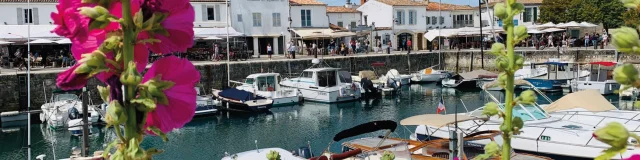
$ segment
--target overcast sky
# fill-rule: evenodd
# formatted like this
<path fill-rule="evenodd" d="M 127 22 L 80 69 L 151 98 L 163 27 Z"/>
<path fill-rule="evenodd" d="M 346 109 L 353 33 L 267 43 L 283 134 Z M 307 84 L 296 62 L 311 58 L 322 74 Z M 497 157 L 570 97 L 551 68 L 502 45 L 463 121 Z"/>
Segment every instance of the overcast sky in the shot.
<path fill-rule="evenodd" d="M 469 5 L 476 6 L 478 5 L 478 1 L 476 0 L 442 0 L 442 3 L 446 3 L 464 5 Z M 346 0 L 319 0 L 331 6 L 335 6 L 344 5 L 346 2 Z M 356 3 L 356 4 L 360 3 L 360 0 L 351 0 L 352 3 Z M 440 0 L 431 0 L 434 2 L 440 2 Z"/>

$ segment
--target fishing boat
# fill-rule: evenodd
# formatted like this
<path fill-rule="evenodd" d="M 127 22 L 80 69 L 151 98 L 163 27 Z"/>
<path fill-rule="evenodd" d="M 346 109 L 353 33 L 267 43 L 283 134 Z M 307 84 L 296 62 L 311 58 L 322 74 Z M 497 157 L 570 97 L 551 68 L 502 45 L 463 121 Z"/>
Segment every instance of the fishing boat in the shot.
<path fill-rule="evenodd" d="M 215 108 L 220 105 L 220 102 L 213 99 L 212 97 L 208 96 L 202 94 L 199 87 L 195 87 L 197 94 L 196 101 L 196 105 L 195 116 L 200 116 L 212 114 L 216 113 L 218 110 Z"/>
<path fill-rule="evenodd" d="M 478 87 L 479 80 L 480 81 L 491 81 L 495 80 L 496 77 L 497 79 L 498 74 L 494 73 L 484 70 L 473 70 L 475 71 L 460 73 L 457 75 L 455 75 L 450 78 L 446 78 L 442 80 L 442 85 L 445 87 L 451 88 L 466 89 L 473 89 Z"/>
<path fill-rule="evenodd" d="M 595 73 L 597 74 L 590 74 L 590 76 L 577 78 L 576 83 L 572 87 L 574 88 L 573 91 L 589 90 L 593 89 L 597 90 L 602 94 L 613 94 L 616 89 L 617 91 L 620 87 L 620 84 L 616 82 L 613 78 L 613 68 L 610 68 L 618 64 L 615 62 L 607 62 L 601 61 L 599 62 L 594 62 L 588 63 L 590 66 L 590 73 L 594 73 L 594 66 L 597 66 Z"/>
<path fill-rule="evenodd" d="M 559 62 L 549 61 L 551 62 L 537 63 L 532 63 L 532 68 L 536 68 L 536 66 L 544 66 L 547 70 L 547 74 L 542 76 L 527 78 L 523 78 L 537 88 L 543 91 L 550 92 L 556 92 L 563 91 L 563 88 L 569 87 L 570 81 L 577 78 L 586 77 L 590 75 L 590 71 L 576 69 L 575 67 L 573 71 L 568 67 L 574 66 L 575 63 L 563 62 Z M 530 86 L 520 86 L 520 88 L 526 89 L 530 88 Z"/>
<path fill-rule="evenodd" d="M 397 82 L 400 82 L 400 86 L 409 85 L 411 82 L 411 78 L 414 76 L 409 75 L 401 74 L 395 69 L 391 69 L 382 77 L 385 77 L 380 79 L 389 79 L 393 80 Z"/>
<path fill-rule="evenodd" d="M 319 59 L 312 60 L 313 65 L 309 68 L 304 70 L 299 77 L 293 78 L 287 78 L 280 82 L 280 85 L 285 88 L 295 89 L 300 91 L 305 100 L 327 103 L 333 103 L 351 101 L 360 99 L 361 95 L 361 88 L 356 83 L 347 81 L 350 77 L 344 77 L 340 72 L 340 68 L 334 68 L 322 65 Z"/>
<path fill-rule="evenodd" d="M 41 106 L 42 112 L 39 116 L 40 120 L 48 125 L 51 129 L 56 129 L 68 126 L 69 121 L 75 119 L 79 119 L 84 113 L 82 113 L 82 102 L 77 95 L 80 91 L 78 90 L 67 91 L 59 90 L 54 90 L 53 95 L 50 102 L 46 103 Z M 101 118 L 99 112 L 91 106 L 88 110 L 89 118 L 89 123 L 93 124 L 97 124 Z"/>
<path fill-rule="evenodd" d="M 28 114 L 27 112 L 15 111 L 11 111 L 7 112 L 1 112 L 0 115 L 0 121 L 2 124 L 21 121 L 26 121 L 28 117 L 27 118 Z"/>
<path fill-rule="evenodd" d="M 364 94 L 369 93 L 381 93 L 381 95 L 393 95 L 399 87 L 400 86 L 400 82 L 393 80 L 395 79 L 378 78 L 375 73 L 374 71 L 366 70 L 364 71 L 360 71 L 357 76 L 351 76 L 351 79 L 355 82 L 359 84 L 361 86 L 358 88 L 364 88 L 360 91 Z"/>
<path fill-rule="evenodd" d="M 213 97 L 222 102 L 220 108 L 227 110 L 233 111 L 250 112 L 267 112 L 271 108 L 273 104 L 273 100 L 257 95 L 253 93 L 242 90 L 239 90 L 235 88 L 231 88 L 223 90 L 213 90 Z"/>
<path fill-rule="evenodd" d="M 449 74 L 443 71 L 432 69 L 434 68 L 430 67 L 421 70 L 417 72 L 412 74 L 411 83 L 427 83 L 438 82 L 445 78 L 447 78 Z"/>
<path fill-rule="evenodd" d="M 592 159 L 600 155 L 604 149 L 608 148 L 608 145 L 593 139 L 592 134 L 596 129 L 605 125 L 610 122 L 614 121 L 622 123 L 632 132 L 636 132 L 640 126 L 640 121 L 634 120 L 639 113 L 628 111 L 619 111 L 596 91 L 588 90 L 570 94 L 555 102 L 547 106 L 542 106 L 536 103 L 529 105 L 519 104 L 513 107 L 513 116 L 521 118 L 524 122 L 524 127 L 520 130 L 523 133 L 512 136 L 511 145 L 516 151 L 532 152 L 571 158 L 588 158 Z M 495 116 L 484 120 L 473 120 L 457 123 L 459 130 L 465 132 L 499 130 L 503 120 Z M 449 138 L 450 134 L 451 128 L 442 128 L 438 125 L 426 124 L 417 126 L 414 137 L 418 140 L 422 140 L 425 138 Z M 615 159 L 621 159 L 629 157 L 634 154 L 640 153 L 640 149 L 634 147 L 636 145 L 630 142 L 628 149 L 624 154 L 615 156 Z M 470 112 L 458 114 L 458 116 L 463 116 L 475 118 L 483 118 L 482 112 L 484 108 L 482 107 Z M 488 91 L 484 90 L 486 94 L 490 99 L 499 104 L 499 109 L 504 110 L 504 104 L 499 101 Z M 532 87 L 537 93 L 542 95 L 546 99 L 550 101 L 542 92 L 534 87 Z M 489 142 L 479 140 L 478 144 L 486 144 Z M 604 110 L 608 112 L 596 113 L 594 111 L 602 111 Z M 626 117 L 635 117 L 630 119 Z"/>
<path fill-rule="evenodd" d="M 298 104 L 302 102 L 302 95 L 295 89 L 288 88 L 284 88 L 279 85 L 280 75 L 277 73 L 261 73 L 257 74 L 252 74 L 246 77 L 245 82 L 234 82 L 242 85 L 235 88 L 242 90 L 253 93 L 260 96 L 273 100 L 273 106 L 282 106 L 293 105 Z"/>

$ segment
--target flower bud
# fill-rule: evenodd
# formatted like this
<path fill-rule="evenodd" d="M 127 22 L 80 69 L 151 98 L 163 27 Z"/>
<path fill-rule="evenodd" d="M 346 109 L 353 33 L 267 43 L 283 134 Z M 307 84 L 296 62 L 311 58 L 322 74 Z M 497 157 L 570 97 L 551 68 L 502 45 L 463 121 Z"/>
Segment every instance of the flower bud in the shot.
<path fill-rule="evenodd" d="M 604 143 L 609 145 L 613 148 L 626 149 L 630 135 L 627 129 L 621 124 L 617 122 L 610 122 L 605 126 L 596 130 L 593 134 L 594 138 Z"/>
<path fill-rule="evenodd" d="M 110 86 L 105 87 L 101 86 L 97 86 L 97 88 L 101 97 L 104 102 L 108 102 L 110 99 L 109 100 L 110 94 Z"/>
<path fill-rule="evenodd" d="M 494 102 L 490 102 L 486 104 L 485 105 L 483 109 L 482 114 L 482 115 L 493 116 L 498 114 L 499 113 L 498 104 Z"/>
<path fill-rule="evenodd" d="M 494 12 L 495 16 L 501 19 L 506 19 L 508 15 L 507 16 L 506 7 L 504 3 L 498 3 L 494 5 Z"/>
<path fill-rule="evenodd" d="M 512 121 L 512 127 L 520 129 L 522 128 L 524 124 L 523 120 L 519 117 L 514 117 Z"/>
<path fill-rule="evenodd" d="M 123 107 L 121 106 L 119 102 L 114 100 L 113 102 L 112 100 L 107 109 L 107 111 L 106 120 L 109 125 L 115 125 L 116 127 L 120 127 L 116 125 L 124 124 L 127 120 L 128 117 L 125 115 Z"/>
<path fill-rule="evenodd" d="M 86 74 L 91 73 L 94 69 L 90 67 L 86 64 L 80 64 L 80 66 L 73 71 L 77 74 Z"/>
<path fill-rule="evenodd" d="M 514 16 L 517 15 L 523 12 L 524 12 L 524 5 L 521 3 L 511 3 L 512 5 L 511 4 L 512 10 L 513 12 L 511 13 L 513 17 Z"/>
<path fill-rule="evenodd" d="M 628 27 L 622 27 L 614 31 L 613 33 L 612 44 L 618 49 L 623 52 L 630 52 L 632 51 L 634 47 L 636 47 L 640 46 L 640 42 L 638 34 L 636 30 L 632 28 Z"/>
<path fill-rule="evenodd" d="M 93 7 L 83 7 L 79 8 L 81 14 L 92 19 L 96 19 L 104 15 L 108 15 L 109 13 L 109 11 L 105 8 L 101 6 L 97 6 Z"/>
<path fill-rule="evenodd" d="M 505 46 L 504 44 L 500 43 L 494 43 L 491 48 L 491 53 L 498 56 L 504 54 Z"/>
<path fill-rule="evenodd" d="M 105 64 L 106 55 L 100 51 L 98 50 L 96 50 L 91 53 L 85 54 L 82 55 L 82 59 L 78 62 L 86 64 L 91 67 L 94 68 L 106 68 L 106 62 Z"/>
<path fill-rule="evenodd" d="M 630 64 L 624 64 L 624 65 L 617 67 L 614 69 L 613 78 L 619 83 L 625 85 L 630 85 L 635 82 L 638 78 L 638 72 L 634 66 Z"/>
<path fill-rule="evenodd" d="M 515 35 L 520 38 L 523 38 L 528 36 L 527 29 L 525 26 L 519 26 L 515 28 Z"/>
<path fill-rule="evenodd" d="M 526 90 L 521 93 L 519 97 L 520 101 L 520 103 L 525 104 L 532 104 L 536 102 L 537 98 L 537 97 L 536 93 L 532 90 Z"/>
<path fill-rule="evenodd" d="M 620 0 L 623 4 L 625 7 L 630 8 L 637 8 L 638 6 L 639 4 L 640 6 L 640 1 L 638 0 Z"/>
<path fill-rule="evenodd" d="M 120 81 L 122 82 L 122 84 L 133 86 L 137 86 L 142 81 L 142 77 L 139 72 L 138 72 L 136 67 L 137 67 L 135 62 L 130 62 L 128 65 L 128 67 L 125 72 L 124 71 L 120 77 Z"/>
<path fill-rule="evenodd" d="M 280 152 L 275 151 L 271 150 L 273 151 L 269 151 L 269 153 L 268 153 L 266 158 L 268 159 L 266 160 L 280 160 L 281 158 L 280 154 L 278 153 Z"/>

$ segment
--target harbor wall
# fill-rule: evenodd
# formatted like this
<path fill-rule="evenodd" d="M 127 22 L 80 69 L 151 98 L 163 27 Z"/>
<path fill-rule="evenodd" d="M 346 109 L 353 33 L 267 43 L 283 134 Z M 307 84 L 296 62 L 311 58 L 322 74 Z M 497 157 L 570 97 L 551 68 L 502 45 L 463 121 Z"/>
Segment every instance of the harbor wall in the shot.
<path fill-rule="evenodd" d="M 437 65 L 442 62 L 440 67 L 450 71 L 464 72 L 470 70 L 473 61 L 473 69 L 481 69 L 482 56 L 480 51 L 448 51 L 441 54 L 435 53 L 413 53 L 407 57 L 407 53 L 399 54 L 375 54 L 344 57 L 340 56 L 318 57 L 323 59 L 323 63 L 357 74 L 360 70 L 376 70 L 378 75 L 384 74 L 390 69 L 396 69 L 402 73 L 414 72 L 418 70 Z M 196 68 L 200 71 L 201 79 L 199 86 L 204 89 L 204 94 L 210 94 L 212 89 L 219 89 L 227 87 L 227 74 L 235 81 L 241 81 L 249 74 L 264 72 L 278 72 L 284 77 L 295 76 L 312 65 L 311 59 L 305 57 L 304 59 L 258 60 L 228 63 L 231 69 L 227 72 L 227 62 L 196 62 Z M 537 62 L 544 62 L 551 58 L 559 58 L 565 61 L 591 62 L 596 61 L 616 61 L 616 54 L 614 50 L 574 50 L 559 52 L 555 50 L 548 50 L 544 51 L 516 51 L 516 54 L 523 54 L 526 61 Z M 26 87 L 21 87 L 16 75 L 0 75 L 0 112 L 19 110 L 21 105 L 19 101 L 19 91 L 26 91 Z M 55 82 L 58 72 L 31 74 L 31 103 L 32 109 L 38 109 L 45 101 L 45 92 L 47 99 L 51 99 L 51 90 L 55 89 Z M 102 103 L 98 95 L 96 85 L 104 85 L 95 79 L 90 79 L 87 88 L 90 92 L 91 98 L 94 104 Z M 491 71 L 495 71 L 494 56 L 485 51 L 484 58 L 484 69 Z M 622 61 L 635 61 L 640 60 L 639 56 L 621 54 L 618 58 Z M 382 62 L 386 65 L 373 68 L 371 64 L 375 62 Z"/>

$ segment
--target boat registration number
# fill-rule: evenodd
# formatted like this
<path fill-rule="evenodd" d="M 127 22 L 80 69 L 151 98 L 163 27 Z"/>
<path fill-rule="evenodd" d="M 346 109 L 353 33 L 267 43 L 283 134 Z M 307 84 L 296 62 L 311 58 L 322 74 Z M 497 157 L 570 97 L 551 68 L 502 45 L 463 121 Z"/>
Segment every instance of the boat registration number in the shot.
<path fill-rule="evenodd" d="M 550 141 L 551 140 L 550 136 L 546 136 L 542 135 L 540 138 L 540 140 L 546 141 Z"/>
<path fill-rule="evenodd" d="M 262 109 L 266 108 L 266 106 L 260 106 L 257 108 Z"/>
<path fill-rule="evenodd" d="M 318 95 L 321 95 L 326 96 L 328 94 L 325 92 L 317 92 Z"/>

